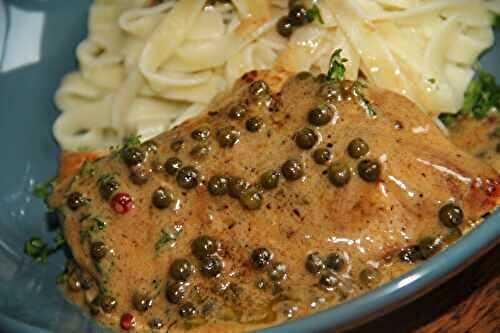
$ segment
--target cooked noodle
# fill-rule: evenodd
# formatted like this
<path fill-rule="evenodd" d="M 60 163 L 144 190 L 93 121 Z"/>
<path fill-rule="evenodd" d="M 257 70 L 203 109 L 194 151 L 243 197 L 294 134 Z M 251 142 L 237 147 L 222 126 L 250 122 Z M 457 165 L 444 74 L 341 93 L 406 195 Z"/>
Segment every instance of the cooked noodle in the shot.
<path fill-rule="evenodd" d="M 172 0 L 157 4 L 150 0 L 97 0 L 91 7 L 88 24 L 89 35 L 78 47 L 76 53 L 80 68 L 64 78 L 55 96 L 56 105 L 62 112 L 54 125 L 54 135 L 63 148 L 69 150 L 102 148 L 120 143 L 124 136 L 134 133 L 148 139 L 199 113 L 216 94 L 230 85 L 248 70 L 272 68 L 289 71 L 309 70 L 318 73 L 327 71 L 330 54 L 339 47 L 343 50 L 342 55 L 348 59 L 346 79 L 356 80 L 360 70 L 372 83 L 408 96 L 425 112 L 435 117 L 442 112 L 456 113 L 462 104 L 464 92 L 474 73 L 473 66 L 481 53 L 493 44 L 492 12 L 499 13 L 500 1 L 474 0 L 325 0 L 312 1 L 319 7 L 324 23 L 315 22 L 296 30 L 289 40 L 280 36 L 275 29 L 276 21 L 287 12 L 287 0 L 234 0 L 230 3 L 207 6 L 200 0 Z"/>

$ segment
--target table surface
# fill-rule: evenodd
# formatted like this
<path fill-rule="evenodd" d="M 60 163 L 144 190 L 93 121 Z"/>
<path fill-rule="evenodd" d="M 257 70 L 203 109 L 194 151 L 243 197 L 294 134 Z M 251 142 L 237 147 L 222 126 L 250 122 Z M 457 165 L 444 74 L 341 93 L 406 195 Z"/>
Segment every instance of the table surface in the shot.
<path fill-rule="evenodd" d="M 401 333 L 411 332 L 420 333 L 500 333 L 500 244 L 492 250 L 456 277 L 412 303 L 392 313 L 348 333 L 376 333 L 380 332 Z"/>

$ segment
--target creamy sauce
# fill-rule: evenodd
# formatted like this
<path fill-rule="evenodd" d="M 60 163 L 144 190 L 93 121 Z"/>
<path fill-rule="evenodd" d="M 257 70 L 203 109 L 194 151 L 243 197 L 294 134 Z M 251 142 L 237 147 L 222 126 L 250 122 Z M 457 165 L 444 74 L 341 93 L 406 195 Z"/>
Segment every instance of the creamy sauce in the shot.
<path fill-rule="evenodd" d="M 133 174 L 117 152 L 95 162 L 91 171 L 74 179 L 67 188 L 59 188 L 51 202 L 65 213 L 64 235 L 75 257 L 68 274 L 88 283 L 68 289 L 70 299 L 92 310 L 97 320 L 116 329 L 134 317 L 136 332 L 180 332 L 237 332 L 272 325 L 326 308 L 357 296 L 409 270 L 421 259 L 412 246 L 427 244 L 426 258 L 456 239 L 498 203 L 498 172 L 453 146 L 428 117 L 419 112 L 410 101 L 393 93 L 372 89 L 354 89 L 352 83 L 346 82 L 334 88 L 333 95 L 325 96 L 325 83 L 303 75 L 288 81 L 280 91 L 282 80 L 269 73 L 250 73 L 231 92 L 215 101 L 206 113 L 155 139 L 158 148 L 146 153 L 140 165 L 148 175 Z M 296 170 L 282 169 L 278 187 L 271 189 L 256 188 L 257 194 L 246 201 L 226 195 L 212 195 L 209 190 L 209 182 L 212 176 L 242 177 L 254 186 L 265 171 L 278 170 L 290 159 L 298 161 L 303 171 L 295 180 L 288 180 Z M 202 262 L 193 255 L 192 242 L 204 234 L 219 242 L 214 257 L 224 264 L 216 277 L 207 277 Z M 180 258 L 187 259 L 195 269 L 182 286 L 186 291 L 176 304 L 166 295 L 174 282 L 169 273 L 172 262 Z M 199 171 L 198 183 L 192 189 L 182 188 L 176 176 L 167 174 L 163 165 L 172 156 Z M 452 201 L 463 210 L 463 223 L 453 228 L 445 227 L 438 217 L 440 208 Z M 334 253 L 343 260 L 315 274 L 305 266 L 308 255 L 317 252 L 322 260 Z M 347 165 L 350 179 L 344 186 L 335 186 L 329 179 L 329 167 L 338 160 Z M 334 116 L 322 126 L 308 125 L 309 111 L 325 104 L 332 110 Z M 369 146 L 368 152 L 357 158 L 349 157 L 348 146 L 354 138 L 362 138 Z M 173 196 L 167 209 L 158 209 L 153 202 L 153 193 L 161 186 Z M 257 248 L 267 248 L 272 254 L 272 261 L 257 269 L 251 255 Z M 264 78 L 275 92 L 256 98 L 255 85 L 249 86 L 259 78 Z M 106 179 L 116 181 L 118 189 L 106 200 L 98 186 Z M 297 138 L 297 132 L 305 128 L 313 129 L 316 136 L 312 149 L 298 148 L 307 146 L 310 138 Z M 365 158 L 380 169 L 380 174 L 368 181 L 373 175 L 360 169 Z M 313 152 L 318 148 L 327 148 L 332 158 L 319 165 Z M 257 131 L 249 131 L 248 118 L 259 117 L 264 125 Z M 101 259 L 95 260 L 91 248 L 97 241 L 105 245 Z M 243 116 L 227 116 L 237 103 L 248 108 Z M 126 193 L 134 203 L 122 201 L 117 214 L 116 193 Z M 115 306 L 98 305 L 104 296 L 116 300 Z M 81 193 L 84 203 L 68 201 L 73 193 Z M 229 126 L 234 126 L 236 133 L 216 134 Z M 142 309 L 135 295 L 146 296 Z M 209 128 L 210 134 L 203 132 L 191 133 L 201 128 Z M 205 153 L 200 153 L 199 144 L 205 145 Z"/>
<path fill-rule="evenodd" d="M 500 118 L 497 111 L 487 117 L 481 120 L 479 120 L 472 118 L 461 118 L 450 130 L 450 140 L 460 148 L 472 154 L 492 166 L 498 171 L 500 170 Z"/>

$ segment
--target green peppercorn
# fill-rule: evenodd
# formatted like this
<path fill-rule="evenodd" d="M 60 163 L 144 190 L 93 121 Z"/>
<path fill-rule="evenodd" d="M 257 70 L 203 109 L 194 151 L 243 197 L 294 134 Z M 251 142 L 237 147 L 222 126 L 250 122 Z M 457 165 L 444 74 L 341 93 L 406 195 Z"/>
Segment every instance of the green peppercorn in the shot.
<path fill-rule="evenodd" d="M 447 227 L 451 228 L 455 227 L 459 225 L 463 222 L 463 212 L 461 208 L 456 205 L 452 203 L 449 203 L 445 205 L 439 210 L 439 219 L 441 223 Z"/>
<path fill-rule="evenodd" d="M 269 95 L 270 89 L 267 83 L 263 80 L 259 80 L 255 81 L 251 84 L 250 85 L 248 89 L 251 96 L 256 97 L 264 97 Z"/>
<path fill-rule="evenodd" d="M 78 275 L 74 273 L 72 274 L 71 274 L 67 280 L 67 285 L 70 290 L 76 292 L 80 291 L 82 287 L 81 281 Z"/>
<path fill-rule="evenodd" d="M 273 281 L 280 281 L 286 279 L 287 275 L 287 267 L 285 264 L 281 263 L 273 263 L 270 268 L 269 266 L 268 274 L 269 278 Z"/>
<path fill-rule="evenodd" d="M 234 146 L 235 144 L 239 142 L 240 136 L 240 132 L 233 126 L 229 126 L 221 129 L 217 132 L 217 140 L 219 144 L 222 148 L 230 148 Z"/>
<path fill-rule="evenodd" d="M 331 269 L 338 272 L 343 271 L 346 265 L 346 261 L 345 256 L 341 254 L 336 252 L 332 252 L 327 256 L 326 261 L 326 266 Z"/>
<path fill-rule="evenodd" d="M 228 187 L 228 192 L 231 197 L 239 199 L 242 195 L 243 193 L 249 189 L 251 185 L 248 182 L 241 178 L 237 177 L 231 177 L 229 178 Z"/>
<path fill-rule="evenodd" d="M 185 144 L 183 139 L 176 139 L 172 141 L 170 145 L 171 150 L 175 152 L 179 152 L 184 146 Z"/>
<path fill-rule="evenodd" d="M 211 177 L 208 183 L 208 189 L 209 193 L 215 196 L 221 196 L 227 194 L 229 189 L 229 181 L 227 177 L 219 176 L 215 176 Z"/>
<path fill-rule="evenodd" d="M 313 274 L 316 274 L 320 272 L 325 269 L 325 264 L 323 260 L 318 252 L 313 252 L 315 253 L 312 253 L 307 256 L 305 266 L 307 270 L 308 271 Z"/>
<path fill-rule="evenodd" d="M 188 166 L 180 169 L 178 173 L 176 178 L 178 185 L 182 188 L 187 189 L 191 189 L 195 188 L 198 184 L 199 180 L 199 171 L 194 167 Z"/>
<path fill-rule="evenodd" d="M 169 302 L 173 304 L 179 304 L 184 298 L 187 291 L 187 284 L 181 281 L 175 281 L 177 282 L 172 282 L 167 285 L 166 290 L 166 297 Z"/>
<path fill-rule="evenodd" d="M 205 141 L 209 139 L 211 133 L 209 128 L 205 126 L 204 126 L 194 130 L 191 134 L 191 136 L 194 140 L 199 141 Z"/>
<path fill-rule="evenodd" d="M 206 277 L 217 277 L 222 271 L 224 266 L 223 262 L 220 258 L 216 257 L 207 257 L 201 260 L 201 266 L 200 270 L 202 274 Z"/>
<path fill-rule="evenodd" d="M 244 117 L 248 111 L 248 108 L 243 104 L 237 104 L 230 108 L 228 115 L 231 119 L 236 119 L 234 120 L 240 119 Z"/>
<path fill-rule="evenodd" d="M 260 185 L 265 189 L 270 190 L 276 188 L 279 184 L 279 182 L 281 174 L 279 170 L 270 170 L 266 172 L 260 177 Z"/>
<path fill-rule="evenodd" d="M 158 150 L 158 145 L 155 141 L 151 140 L 147 140 L 149 141 L 144 142 L 141 146 L 144 150 L 145 151 L 150 154 L 156 154 Z"/>
<path fill-rule="evenodd" d="M 66 201 L 69 208 L 74 211 L 78 210 L 78 209 L 83 206 L 88 202 L 80 192 L 73 192 L 68 196 Z"/>
<path fill-rule="evenodd" d="M 246 124 L 246 129 L 250 132 L 255 133 L 261 130 L 261 129 L 264 125 L 264 122 L 262 118 L 258 117 L 252 117 L 247 120 L 245 126 Z"/>
<path fill-rule="evenodd" d="M 303 165 L 300 161 L 292 159 L 287 161 L 283 164 L 281 170 L 284 177 L 284 178 L 290 181 L 295 181 L 301 178 L 304 174 L 304 167 Z"/>
<path fill-rule="evenodd" d="M 263 201 L 263 195 L 256 189 L 250 189 L 248 190 L 243 192 L 240 198 L 240 202 L 242 206 L 249 210 L 257 210 L 261 208 Z"/>
<path fill-rule="evenodd" d="M 432 237 L 426 237 L 421 240 L 420 241 L 418 246 L 420 251 L 420 253 L 423 259 L 427 259 L 431 257 L 437 253 L 440 249 L 442 245 L 442 241 L 438 238 Z"/>
<path fill-rule="evenodd" d="M 345 163 L 338 161 L 333 163 L 332 163 L 328 169 L 328 177 L 330 181 L 334 186 L 338 187 L 342 187 L 346 185 L 350 181 L 351 177 L 351 171 L 349 167 Z"/>
<path fill-rule="evenodd" d="M 151 308 L 153 304 L 153 300 L 150 296 L 145 293 L 141 292 L 135 292 L 133 296 L 133 304 L 135 309 L 140 312 L 144 312 Z"/>
<path fill-rule="evenodd" d="M 413 263 L 417 261 L 418 260 L 422 259 L 422 256 L 420 250 L 418 246 L 409 246 L 407 247 L 402 249 L 399 254 L 399 257 L 402 262 Z"/>
<path fill-rule="evenodd" d="M 190 152 L 191 157 L 192 157 L 197 160 L 201 160 L 207 157 L 209 154 L 211 150 L 211 147 L 208 145 L 203 144 L 199 144 L 199 145 L 194 146 L 192 150 Z"/>
<path fill-rule="evenodd" d="M 213 256 L 218 250 L 218 245 L 217 241 L 213 238 L 209 236 L 204 235 L 197 238 L 192 242 L 191 246 L 192 252 L 194 256 L 201 260 L 208 257 Z"/>
<path fill-rule="evenodd" d="M 301 81 L 304 81 L 312 78 L 313 76 L 311 72 L 305 71 L 301 71 L 303 72 L 299 72 L 295 77 L 297 79 Z"/>
<path fill-rule="evenodd" d="M 152 170 L 139 165 L 132 167 L 130 173 L 130 179 L 134 185 L 143 185 L 147 183 L 151 177 L 152 175 Z"/>
<path fill-rule="evenodd" d="M 85 274 L 82 274 L 80 277 L 81 282 L 81 286 L 83 290 L 88 290 L 92 288 L 94 284 L 92 280 L 89 275 Z"/>
<path fill-rule="evenodd" d="M 111 313 L 116 308 L 117 304 L 117 303 L 116 299 L 110 296 L 106 295 L 107 296 L 102 296 L 100 300 L 100 304 L 102 309 L 105 313 Z"/>
<path fill-rule="evenodd" d="M 327 75 L 325 73 L 321 73 L 319 74 L 313 79 L 317 82 L 323 84 L 326 82 L 329 82 Z"/>
<path fill-rule="evenodd" d="M 294 26 L 299 27 L 304 25 L 309 22 L 308 19 L 308 14 L 307 10 L 304 6 L 300 5 L 296 5 L 289 10 L 288 17 L 289 17 L 291 22 Z"/>
<path fill-rule="evenodd" d="M 148 325 L 151 329 L 155 330 L 159 330 L 163 328 L 164 327 L 164 323 L 161 319 L 157 318 L 153 318 L 153 319 L 149 321 Z"/>
<path fill-rule="evenodd" d="M 175 157 L 168 158 L 164 165 L 164 168 L 168 175 L 176 175 L 178 171 L 182 168 L 183 164 L 181 160 L 179 158 Z"/>
<path fill-rule="evenodd" d="M 144 162 L 144 161 L 146 157 L 144 152 L 140 149 L 136 147 L 127 147 L 122 150 L 122 151 L 121 155 L 123 160 L 127 166 L 134 166 Z"/>
<path fill-rule="evenodd" d="M 361 178 L 367 182 L 374 182 L 378 181 L 379 178 L 381 173 L 381 166 L 379 162 L 374 160 L 373 160 L 366 159 L 361 161 L 358 165 L 358 173 Z"/>
<path fill-rule="evenodd" d="M 294 27 L 289 17 L 287 16 L 283 16 L 277 21 L 276 28 L 278 33 L 282 36 L 286 38 L 289 38 L 292 34 L 294 30 Z"/>
<path fill-rule="evenodd" d="M 302 149 L 307 150 L 312 148 L 318 141 L 318 136 L 315 132 L 315 131 L 309 128 L 304 128 L 295 134 L 295 141 L 297 146 Z"/>
<path fill-rule="evenodd" d="M 279 98 L 271 96 L 269 96 L 265 102 L 266 108 L 267 106 L 268 111 L 273 113 L 277 112 L 281 109 L 282 105 L 282 104 Z"/>
<path fill-rule="evenodd" d="M 330 150 L 326 148 L 317 148 L 313 153 L 313 158 L 316 163 L 321 165 L 325 164 L 331 160 L 332 156 L 332 154 Z"/>
<path fill-rule="evenodd" d="M 329 123 L 333 118 L 333 112 L 331 108 L 327 105 L 321 105 L 323 106 L 316 107 L 309 111 L 308 116 L 308 120 L 311 125 L 318 126 L 323 126 Z"/>
<path fill-rule="evenodd" d="M 190 261 L 186 259 L 177 259 L 171 264 L 170 269 L 170 276 L 174 279 L 178 281 L 186 281 L 193 272 L 193 268 L 194 268 Z"/>
<path fill-rule="evenodd" d="M 190 319 L 194 318 L 197 314 L 197 310 L 195 306 L 191 303 L 183 303 L 179 308 L 179 314 L 182 318 L 186 319 Z"/>
<path fill-rule="evenodd" d="M 369 152 L 369 147 L 367 143 L 362 139 L 360 138 L 356 138 L 351 141 L 348 146 L 347 150 L 349 155 L 353 158 L 357 159 L 365 155 Z"/>
<path fill-rule="evenodd" d="M 99 241 L 96 241 L 91 243 L 90 247 L 90 251 L 91 255 L 95 260 L 99 260 L 103 259 L 106 255 L 108 251 L 107 247 L 106 246 L 103 242 Z"/>
<path fill-rule="evenodd" d="M 367 287 L 372 287 L 376 285 L 380 282 L 381 278 L 379 271 L 376 269 L 371 267 L 367 267 L 361 271 L 359 277 L 362 284 Z"/>
<path fill-rule="evenodd" d="M 320 97 L 332 102 L 336 100 L 341 100 L 342 98 L 341 89 L 338 83 L 327 82 L 323 84 L 322 84 L 318 91 L 317 95 Z"/>
<path fill-rule="evenodd" d="M 327 270 L 327 271 L 321 274 L 320 281 L 319 281 L 321 285 L 322 285 L 328 289 L 336 287 L 339 283 L 339 279 L 337 274 L 331 270 Z"/>
<path fill-rule="evenodd" d="M 261 247 L 263 248 L 258 248 L 252 251 L 251 256 L 251 260 L 254 266 L 255 267 L 260 269 L 266 266 L 271 262 L 273 257 L 273 253 L 269 250 L 266 248 Z"/>
<path fill-rule="evenodd" d="M 99 182 L 99 191 L 103 199 L 108 200 L 110 199 L 113 194 L 113 193 L 117 191 L 119 187 L 119 183 L 116 180 L 112 179 L 111 180 Z"/>
<path fill-rule="evenodd" d="M 169 207 L 174 200 L 174 198 L 172 192 L 162 187 L 159 188 L 153 192 L 152 198 L 152 202 L 155 207 L 159 209 L 165 209 Z"/>

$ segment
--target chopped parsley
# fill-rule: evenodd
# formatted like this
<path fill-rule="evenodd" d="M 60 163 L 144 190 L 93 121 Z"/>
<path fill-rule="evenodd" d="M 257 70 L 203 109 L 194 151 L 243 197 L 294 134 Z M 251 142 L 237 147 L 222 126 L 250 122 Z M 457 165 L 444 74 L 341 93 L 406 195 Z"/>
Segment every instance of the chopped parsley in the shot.
<path fill-rule="evenodd" d="M 310 22 L 312 22 L 317 19 L 320 24 L 324 24 L 324 21 L 321 15 L 321 13 L 319 8 L 316 4 L 311 7 L 311 8 L 307 10 L 307 20 Z"/>
<path fill-rule="evenodd" d="M 341 57 L 341 55 L 342 49 L 336 49 L 332 55 L 330 59 L 329 69 L 327 75 L 327 80 L 330 81 L 339 82 L 343 80 L 344 78 L 345 73 L 346 69 L 344 63 L 348 61 L 348 59 L 344 58 Z"/>
<path fill-rule="evenodd" d="M 60 285 L 61 285 L 67 282 L 68 278 L 68 274 L 64 271 L 58 274 L 56 278 L 56 283 Z"/>
<path fill-rule="evenodd" d="M 39 237 L 33 237 L 25 243 L 24 250 L 25 254 L 31 257 L 34 261 L 42 264 L 46 263 L 49 256 L 55 253 L 65 245 L 66 243 L 61 233 L 59 233 L 56 237 L 54 241 L 54 245 L 50 246 L 44 241 Z"/>
<path fill-rule="evenodd" d="M 108 174 L 104 174 L 101 176 L 99 178 L 97 182 L 99 183 L 97 184 L 106 184 L 114 180 L 114 177 L 118 174 L 114 173 L 110 173 Z"/>
<path fill-rule="evenodd" d="M 55 178 L 48 181 L 42 182 L 34 185 L 33 190 L 33 194 L 37 197 L 41 199 L 47 199 L 50 194 L 51 194 L 56 182 Z"/>
<path fill-rule="evenodd" d="M 363 92 L 363 89 L 367 87 L 366 83 L 362 80 L 358 80 L 354 82 L 354 84 L 353 89 L 355 93 L 359 100 L 361 107 L 365 110 L 368 117 L 372 118 L 376 117 L 377 113 L 376 111 L 370 102 L 366 97 Z"/>
<path fill-rule="evenodd" d="M 95 167 L 94 162 L 93 162 L 89 160 L 85 160 L 80 170 L 80 176 L 90 176 L 94 175 L 96 170 Z"/>
<path fill-rule="evenodd" d="M 471 116 L 479 120 L 487 116 L 490 111 L 494 110 L 498 111 L 500 108 L 500 87 L 496 82 L 494 76 L 480 69 L 478 76 L 470 82 L 468 87 L 464 95 L 464 101 L 461 110 L 456 114 L 450 114 L 444 113 L 439 116 L 440 120 L 447 126 L 452 125 L 458 117 Z"/>
<path fill-rule="evenodd" d="M 141 144 L 141 136 L 139 135 L 130 135 L 124 139 L 124 145 L 125 147 L 136 146 Z"/>
<path fill-rule="evenodd" d="M 155 249 L 158 253 L 165 245 L 170 244 L 177 239 L 177 238 L 182 231 L 182 227 L 178 226 L 174 227 L 176 228 L 172 228 L 168 227 L 161 230 L 161 234 L 158 240 L 155 245 Z"/>

